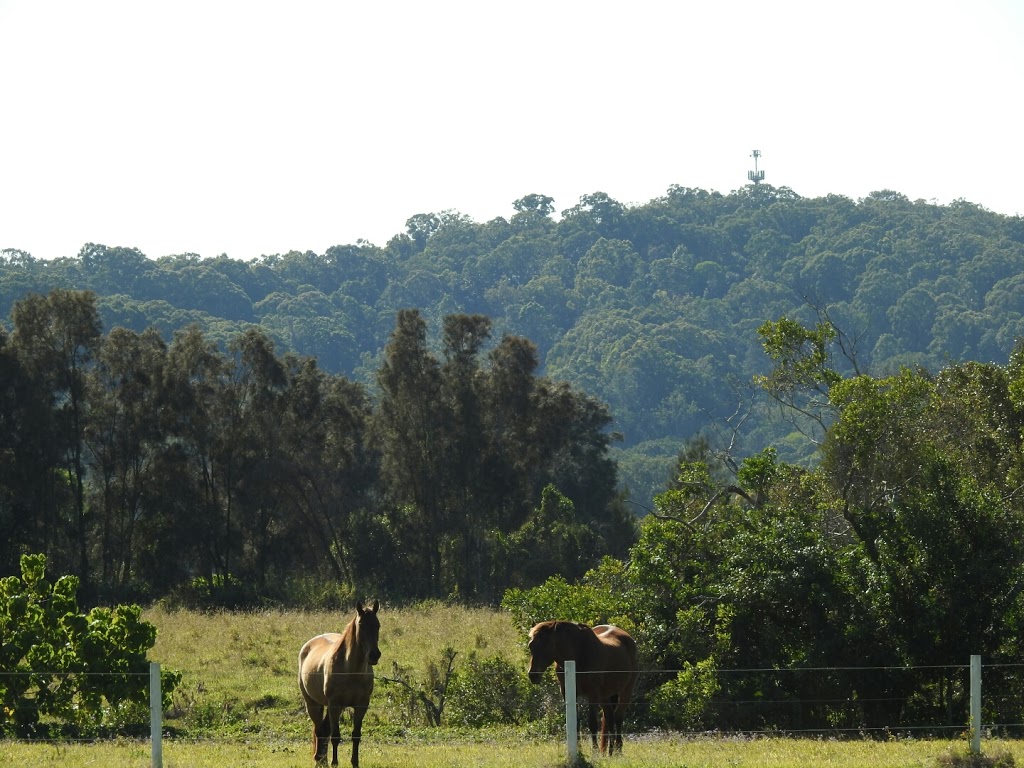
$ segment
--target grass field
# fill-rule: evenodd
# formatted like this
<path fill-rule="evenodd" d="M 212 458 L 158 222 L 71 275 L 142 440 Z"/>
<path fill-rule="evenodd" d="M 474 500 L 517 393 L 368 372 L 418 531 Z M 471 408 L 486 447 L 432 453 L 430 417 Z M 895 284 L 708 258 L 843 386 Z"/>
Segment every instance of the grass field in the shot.
<path fill-rule="evenodd" d="M 143 616 L 158 628 L 157 641 L 150 658 L 183 673 L 181 686 L 164 724 L 173 731 L 193 735 L 218 734 L 235 736 L 262 733 L 272 736 L 308 734 L 309 723 L 303 712 L 297 686 L 297 650 L 308 638 L 327 631 L 340 631 L 352 616 L 325 612 L 265 611 L 248 613 L 176 611 L 153 608 Z M 376 670 L 378 676 L 395 677 L 395 664 L 415 676 L 425 676 L 432 665 L 440 665 L 444 648 L 451 645 L 459 662 L 474 651 L 487 656 L 502 656 L 527 668 L 525 639 L 515 632 L 507 615 L 494 610 L 429 604 L 390 611 L 385 605 L 379 611 L 381 660 Z M 394 713 L 386 711 L 386 686 L 377 684 L 365 727 L 395 719 Z"/>
<path fill-rule="evenodd" d="M 312 765 L 309 722 L 301 707 L 296 681 L 297 651 L 308 637 L 327 631 L 339 631 L 351 616 L 322 612 L 219 612 L 169 611 L 159 607 L 147 610 L 144 617 L 158 628 L 158 639 L 150 658 L 182 673 L 182 682 L 165 721 L 164 768 L 279 768 Z M 628 737 L 623 758 L 593 758 L 592 764 L 627 768 L 664 768 L 712 766 L 779 768 L 814 766 L 896 768 L 968 765 L 964 741 L 897 740 L 857 741 L 773 738 L 756 739 L 635 735 Z M 427 728 L 422 722 L 401 722 L 411 715 L 396 708 L 385 685 L 378 684 L 364 728 L 361 763 L 365 767 L 411 768 L 474 765 L 484 768 L 565 766 L 565 744 L 542 728 L 507 727 L 488 729 Z M 385 605 L 380 610 L 382 658 L 377 676 L 392 676 L 405 670 L 411 679 L 425 679 L 440 664 L 445 646 L 456 650 L 456 663 L 473 653 L 504 658 L 526 669 L 525 638 L 512 627 L 509 617 L 498 611 L 435 604 L 391 610 Z M 23 743 L 0 740 L 0 766 L 42 766 L 123 768 L 150 766 L 150 742 L 125 739 L 88 744 Z M 982 748 L 987 755 L 1007 755 L 1024 766 L 1024 742 L 986 740 Z M 342 727 L 341 765 L 349 765 L 348 724 Z M 589 739 L 584 737 L 582 754 L 589 755 Z"/>
<path fill-rule="evenodd" d="M 940 768 L 945 765 L 969 765 L 949 758 L 965 755 L 963 743 L 943 741 L 839 741 L 773 738 L 750 740 L 719 738 L 680 739 L 647 737 L 629 742 L 623 757 L 591 759 L 591 765 L 619 768 L 813 768 L 824 766 L 836 768 Z M 474 768 L 552 768 L 566 765 L 563 745 L 508 737 L 478 742 L 408 741 L 374 739 L 372 731 L 365 734 L 360 763 L 365 768 L 446 768 L 450 766 L 470 766 Z M 169 768 L 288 768 L 313 765 L 303 742 L 256 739 L 238 743 L 213 740 L 167 742 L 164 747 L 164 767 Z M 99 765 L 103 768 L 137 768 L 150 765 L 148 742 L 109 742 L 95 745 L 57 746 L 0 742 L 0 766 L 82 768 Z M 986 755 L 1010 755 L 1019 766 L 1024 758 L 1024 742 L 989 741 L 985 745 Z M 348 766 L 347 750 L 340 757 L 341 765 Z"/>

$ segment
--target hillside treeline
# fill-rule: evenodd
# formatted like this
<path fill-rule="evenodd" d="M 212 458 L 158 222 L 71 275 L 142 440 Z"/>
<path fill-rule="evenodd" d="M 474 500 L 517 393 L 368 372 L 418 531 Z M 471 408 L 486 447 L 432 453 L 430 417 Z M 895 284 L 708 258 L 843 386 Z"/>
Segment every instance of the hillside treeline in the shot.
<path fill-rule="evenodd" d="M 45 553 L 53 573 L 73 573 L 81 579 L 83 601 L 149 600 L 168 595 L 243 604 L 264 598 L 310 602 L 360 591 L 409 598 L 458 596 L 493 601 L 509 586 L 534 584 L 553 573 L 580 575 L 607 552 L 624 553 L 635 537 L 635 521 L 617 499 L 615 465 L 609 458 L 608 408 L 577 388 L 539 376 L 537 350 L 529 340 L 507 335 L 488 347 L 492 323 L 484 316 L 456 314 L 444 318 L 438 355 L 427 347 L 427 322 L 417 310 L 400 311 L 381 357 L 372 401 L 364 385 L 322 370 L 313 358 L 278 353 L 266 334 L 252 326 L 221 347 L 194 325 L 176 333 L 168 344 L 155 330 L 103 329 L 95 296 L 89 292 L 57 290 L 25 297 L 13 306 L 10 332 L 0 334 L 0 574 L 17 574 L 22 553 Z"/>
<path fill-rule="evenodd" d="M 371 386 L 398 309 L 418 307 L 431 328 L 430 346 L 439 354 L 443 318 L 453 314 L 482 314 L 492 318 L 495 339 L 511 332 L 536 343 L 540 375 L 571 383 L 608 404 L 623 443 L 613 449 L 623 482 L 644 505 L 665 485 L 682 442 L 739 412 L 747 413 L 740 445 L 749 454 L 773 444 L 784 459 L 810 463 L 814 445 L 772 422 L 766 404 L 750 395 L 749 381 L 768 368 L 755 331 L 763 322 L 785 315 L 811 325 L 822 310 L 855 341 L 862 369 L 885 375 L 906 364 L 935 370 L 954 361 L 1005 362 L 1024 325 L 1024 220 L 999 215 L 962 200 L 943 206 L 884 190 L 857 201 L 839 195 L 805 199 L 791 190 L 761 184 L 725 194 L 677 186 L 645 204 L 625 205 L 600 192 L 587 195 L 557 216 L 552 198 L 534 193 L 513 202 L 513 215 L 479 224 L 454 211 L 417 214 L 383 247 L 363 241 L 316 252 L 275 253 L 245 263 L 223 256 L 144 254 L 132 248 L 89 244 L 66 258 L 43 262 L 16 250 L 0 257 L 0 318 L 29 291 L 45 294 L 54 288 L 94 290 L 105 328 L 157 329 L 169 343 L 173 332 L 196 322 L 208 338 L 222 344 L 256 323 L 279 349 L 317 358 L 321 368 Z"/>

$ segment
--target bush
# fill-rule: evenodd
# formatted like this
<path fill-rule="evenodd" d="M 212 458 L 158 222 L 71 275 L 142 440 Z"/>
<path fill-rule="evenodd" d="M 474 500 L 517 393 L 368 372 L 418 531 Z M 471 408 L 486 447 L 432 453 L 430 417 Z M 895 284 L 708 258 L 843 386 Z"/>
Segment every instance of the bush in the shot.
<path fill-rule="evenodd" d="M 719 690 L 712 660 L 708 659 L 694 664 L 686 662 L 683 669 L 679 671 L 675 679 L 665 683 L 655 690 L 651 697 L 650 708 L 655 721 L 666 727 L 688 730 L 703 729 L 709 725 L 703 721 L 708 705 Z"/>
<path fill-rule="evenodd" d="M 541 711 L 543 694 L 540 688 L 531 684 L 524 672 L 506 659 L 498 656 L 482 659 L 476 652 L 472 652 L 464 665 L 456 671 L 449 686 L 447 720 L 450 725 L 477 727 L 494 724 L 520 724 L 537 718 Z"/>
<path fill-rule="evenodd" d="M 86 615 L 79 612 L 75 595 L 79 584 L 77 577 L 63 576 L 53 583 L 45 578 L 46 556 L 25 554 L 21 559 L 21 577 L 8 577 L 0 580 L 0 732 L 26 737 L 49 735 L 51 729 L 40 721 L 48 717 L 71 729 L 71 733 L 95 734 L 106 728 L 118 728 L 134 701 L 145 705 L 149 699 L 149 665 L 145 654 L 155 645 L 156 627 L 141 619 L 141 610 L 136 604 L 94 608 Z M 181 674 L 166 670 L 162 672 L 162 695 L 167 706 Z"/>
<path fill-rule="evenodd" d="M 169 604 L 197 610 L 207 610 L 220 608 L 233 609 L 258 604 L 258 597 L 253 586 L 245 583 L 233 575 L 229 573 L 227 576 L 215 575 L 210 579 L 203 577 L 196 577 L 188 585 L 180 586 L 173 591 L 168 600 Z"/>

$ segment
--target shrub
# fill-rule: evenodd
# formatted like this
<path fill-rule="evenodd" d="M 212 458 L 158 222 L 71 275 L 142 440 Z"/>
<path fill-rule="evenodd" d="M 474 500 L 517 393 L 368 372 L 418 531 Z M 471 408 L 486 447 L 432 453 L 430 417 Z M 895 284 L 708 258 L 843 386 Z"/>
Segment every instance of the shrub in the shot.
<path fill-rule="evenodd" d="M 47 735 L 50 727 L 41 724 L 41 718 L 51 718 L 78 733 L 93 733 L 120 725 L 132 702 L 144 704 L 149 700 L 149 665 L 145 654 L 155 645 L 156 627 L 141 619 L 141 609 L 134 605 L 94 608 L 87 614 L 80 614 L 75 596 L 79 583 L 75 576 L 63 576 L 53 583 L 45 578 L 46 556 L 25 554 L 21 559 L 21 576 L 0 578 L 0 731 L 24 737 Z M 181 675 L 165 669 L 162 673 L 162 694 L 167 705 Z"/>
<path fill-rule="evenodd" d="M 476 652 L 472 652 L 463 666 L 454 675 L 448 691 L 448 723 L 452 725 L 478 727 L 494 724 L 520 724 L 536 718 L 541 713 L 542 693 L 538 687 L 531 684 L 523 671 L 502 657 L 495 656 L 483 659 Z"/>

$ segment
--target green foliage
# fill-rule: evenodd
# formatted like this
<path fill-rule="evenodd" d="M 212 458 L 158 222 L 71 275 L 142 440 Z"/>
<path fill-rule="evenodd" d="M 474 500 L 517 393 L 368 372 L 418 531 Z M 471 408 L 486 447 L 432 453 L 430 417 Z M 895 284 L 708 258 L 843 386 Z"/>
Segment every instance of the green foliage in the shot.
<path fill-rule="evenodd" d="M 521 527 L 509 536 L 509 544 L 516 562 L 514 569 L 518 572 L 520 583 L 539 583 L 552 573 L 556 573 L 568 579 L 576 579 L 586 571 L 591 562 L 587 555 L 595 551 L 595 537 L 592 531 L 578 516 L 571 500 L 559 492 L 554 485 L 549 484 L 543 489 L 540 507 L 535 510 Z"/>
<path fill-rule="evenodd" d="M 46 558 L 42 555 L 24 555 L 21 559 L 21 576 L 0 579 L 0 703 L 0 730 L 25 737 L 45 734 L 51 722 L 67 724 L 87 734 L 125 723 L 133 706 L 146 707 L 149 700 L 149 665 L 145 655 L 155 644 L 156 628 L 141 618 L 141 608 L 133 605 L 91 609 L 86 615 L 79 612 L 75 595 L 78 585 L 77 577 L 63 576 L 51 583 L 46 577 Z M 181 676 L 168 670 L 162 672 L 162 694 L 167 705 Z"/>
<path fill-rule="evenodd" d="M 543 695 L 538 687 L 530 683 L 521 666 L 517 666 L 500 656 L 484 657 L 473 651 L 455 672 L 448 693 L 447 723 L 454 726 L 479 727 L 500 724 L 523 724 L 539 716 Z"/>
<path fill-rule="evenodd" d="M 396 661 L 392 661 L 390 675 L 378 677 L 384 685 L 383 695 L 388 708 L 395 712 L 405 725 L 422 724 L 438 728 L 443 722 L 448 704 L 449 690 L 455 676 L 454 669 L 457 652 L 453 646 L 448 645 L 442 650 L 440 663 L 430 661 L 422 675 Z"/>
<path fill-rule="evenodd" d="M 514 588 L 505 592 L 500 606 L 512 614 L 514 624 L 525 633 L 536 623 L 549 620 L 563 620 L 587 623 L 594 625 L 607 622 L 620 613 L 622 608 L 614 595 L 587 584 L 571 584 L 560 576 L 553 576 L 540 585 L 531 589 Z"/>
<path fill-rule="evenodd" d="M 201 576 L 193 578 L 190 583 L 174 591 L 169 602 L 196 609 L 237 608 L 257 604 L 259 597 L 252 584 L 248 584 L 232 574 L 215 574 L 209 578 Z M 316 602 L 309 602 L 311 608 Z"/>
<path fill-rule="evenodd" d="M 845 353 L 855 352 L 861 369 L 888 375 L 903 366 L 924 366 L 935 371 L 953 360 L 1005 360 L 1024 331 L 1018 297 L 1024 258 L 1020 222 L 961 200 L 943 207 L 888 191 L 856 201 L 837 195 L 805 199 L 791 190 L 761 184 L 726 195 L 677 185 L 644 204 L 624 205 L 597 191 L 561 205 L 563 216 L 554 222 L 555 200 L 535 192 L 511 202 L 509 216 L 478 224 L 454 211 L 416 213 L 389 243 L 335 245 L 320 254 L 296 251 L 266 255 L 248 262 L 186 254 L 149 259 L 134 249 L 89 243 L 73 258 L 43 262 L 14 249 L 0 254 L 0 312 L 5 318 L 19 300 L 57 288 L 94 291 L 105 327 L 160 328 L 165 341 L 192 323 L 224 347 L 250 323 L 258 324 L 282 350 L 315 356 L 323 370 L 374 383 L 374 369 L 366 363 L 380 356 L 398 310 L 415 308 L 434 325 L 434 348 L 444 315 L 487 314 L 496 330 L 531 338 L 546 373 L 581 387 L 610 405 L 626 451 L 644 456 L 643 442 L 669 439 L 678 444 L 733 413 L 744 382 L 770 373 L 774 359 L 787 359 L 771 383 L 781 395 L 792 382 L 855 370 Z M 757 452 L 790 432 L 773 421 L 771 410 L 757 406 L 750 410 L 742 452 Z M 625 480 L 638 502 L 649 506 L 664 481 L 641 462 L 624 462 Z M 834 360 L 820 360 L 820 311 L 850 334 Z M 757 329 L 771 330 L 767 357 Z"/>
<path fill-rule="evenodd" d="M 712 699 L 719 694 L 720 689 L 717 676 L 711 659 L 705 659 L 695 663 L 685 662 L 675 679 L 663 684 L 652 693 L 650 703 L 651 715 L 665 727 L 683 730 L 705 730 L 714 726 L 707 714 L 713 710 Z"/>
<path fill-rule="evenodd" d="M 0 440 L 0 521 L 10 522 L 11 542 L 0 546 L 0 567 L 25 550 L 46 548 L 60 568 L 80 574 L 84 597 L 167 599 L 187 606 L 235 608 L 298 599 L 312 607 L 361 593 L 493 600 L 506 586 L 538 582 L 560 570 L 576 577 L 610 551 L 623 552 L 632 540 L 629 519 L 617 502 L 607 407 L 577 388 L 537 376 L 536 348 L 527 339 L 507 336 L 488 349 L 492 323 L 484 314 L 445 316 L 440 355 L 429 346 L 427 320 L 415 310 L 401 311 L 378 372 L 375 402 L 361 384 L 322 371 L 314 359 L 279 354 L 266 332 L 250 326 L 221 347 L 195 325 L 182 330 L 167 344 L 156 331 L 118 328 L 100 337 L 93 295 L 63 291 L 17 303 L 14 334 L 0 337 L 4 376 L 0 423 L 13 426 Z M 318 594 L 292 589 L 302 578 L 331 583 Z M 446 219 L 435 237 L 453 235 L 458 222 Z M 543 557 L 529 557 L 533 537 L 544 546 Z M 320 294 L 323 312 L 332 301 Z"/>

